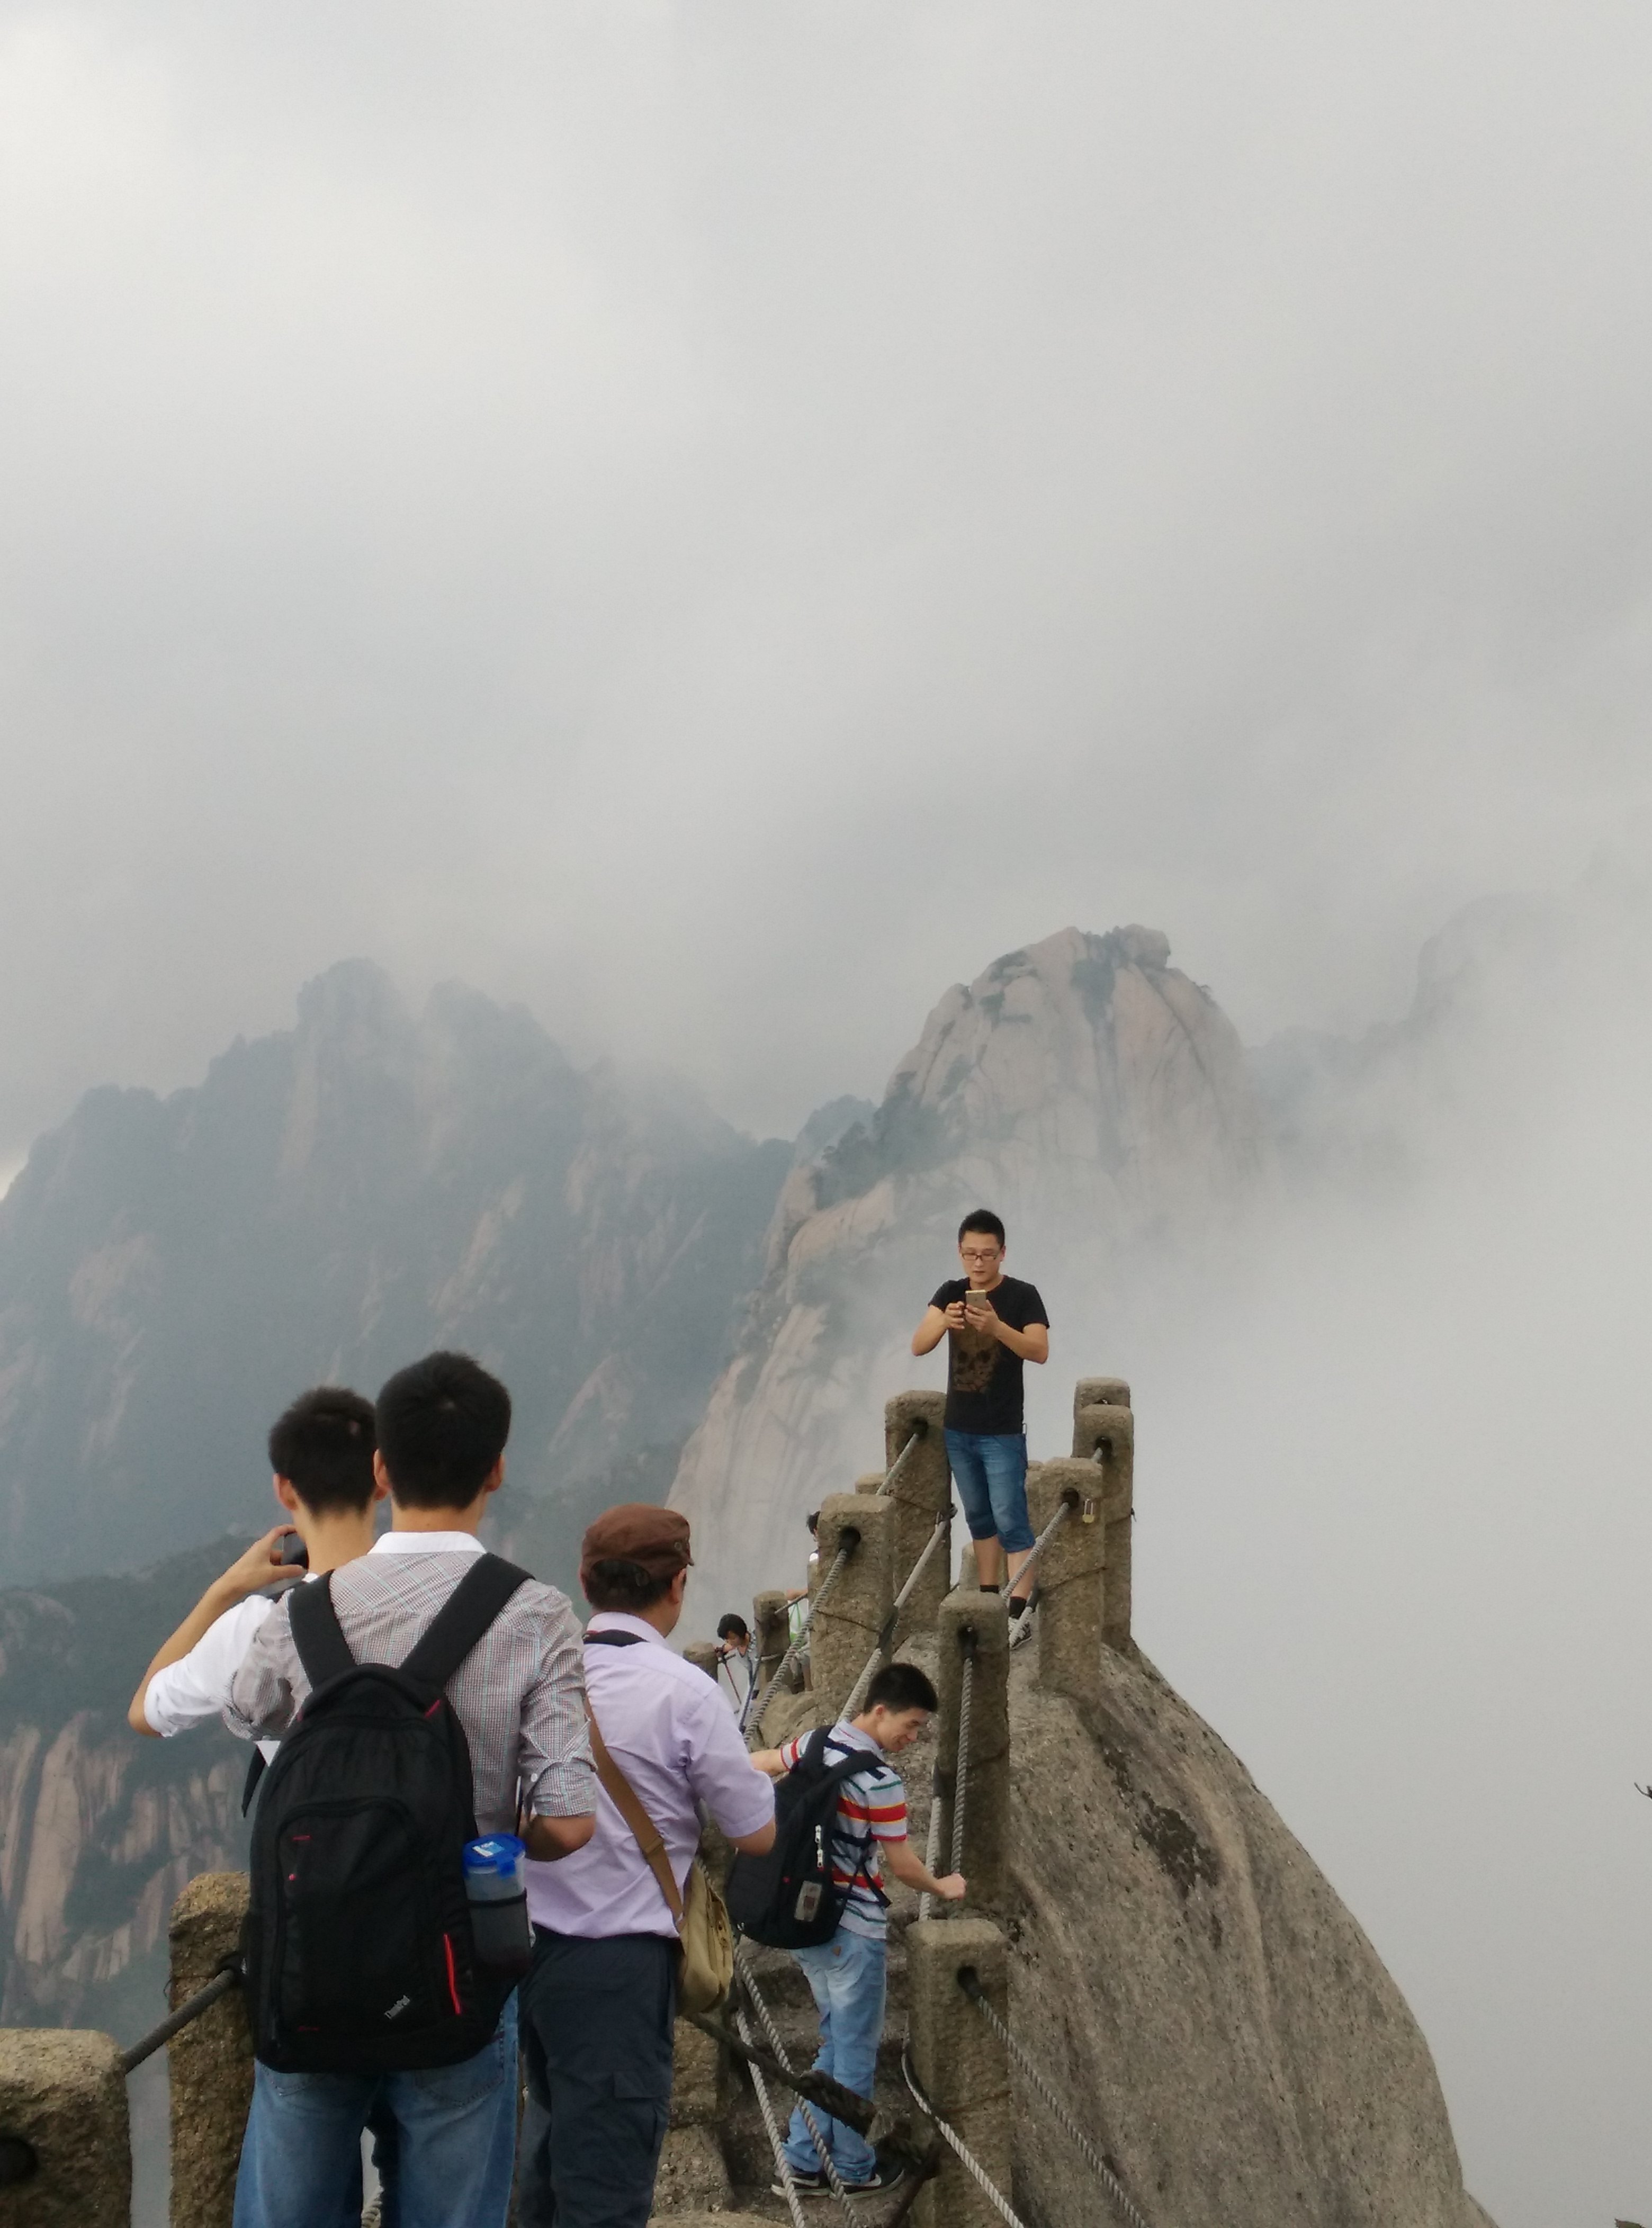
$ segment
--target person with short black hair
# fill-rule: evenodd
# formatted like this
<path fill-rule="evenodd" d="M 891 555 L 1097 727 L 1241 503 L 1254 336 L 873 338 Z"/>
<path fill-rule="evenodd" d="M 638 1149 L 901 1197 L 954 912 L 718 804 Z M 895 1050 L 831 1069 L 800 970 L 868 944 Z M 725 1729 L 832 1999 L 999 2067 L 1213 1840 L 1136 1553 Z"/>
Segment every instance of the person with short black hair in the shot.
<path fill-rule="evenodd" d="M 509 2204 L 515 2142 L 516 2006 L 513 1992 L 490 2041 L 457 2065 L 391 2073 L 276 2071 L 259 2059 L 236 2191 L 234 2228 L 304 2228 L 341 2217 L 358 2163 L 361 2130 L 371 2112 L 395 2121 L 398 2228 L 503 2228 Z M 484 1552 L 477 1533 L 503 1482 L 511 1405 L 506 1388 L 468 1355 L 443 1351 L 395 1373 L 378 1396 L 375 1474 L 390 1495 L 393 1527 L 365 1554 L 332 1573 L 330 1597 L 343 1642 L 356 1661 L 401 1665 Z M 520 1833 L 532 1858 L 548 1865 L 583 1847 L 595 1828 L 596 1783 L 585 1719 L 579 1628 L 565 1595 L 531 1578 L 517 1585 L 444 1688 L 468 1745 L 477 1835 Z M 284 1596 L 259 1631 L 233 1683 L 230 1722 L 248 1735 L 284 1733 L 311 1691 Z"/>
<path fill-rule="evenodd" d="M 720 1687 L 727 1682 L 727 1698 L 741 1730 L 745 1730 L 757 1684 L 759 1660 L 752 1646 L 751 1633 L 745 1619 L 736 1612 L 727 1612 L 720 1619 L 716 1628 Z"/>
<path fill-rule="evenodd" d="M 231 1682 L 254 1636 L 275 1606 L 267 1589 L 293 1585 L 308 1572 L 317 1577 L 367 1553 L 373 1543 L 375 1506 L 386 1492 L 375 1476 L 375 1425 L 373 1405 L 349 1388 L 325 1385 L 301 1393 L 273 1425 L 267 1438 L 274 1495 L 291 1520 L 276 1525 L 215 1580 L 147 1667 L 128 1711 L 129 1722 L 138 1733 L 167 1738 L 216 1718 L 229 1705 Z M 277 1745 L 260 1743 L 267 1762 Z"/>
<path fill-rule="evenodd" d="M 666 1644 L 680 1619 L 691 1559 L 689 1526 L 676 1510 L 636 1502 L 608 1510 L 590 1526 L 581 1546 L 580 1584 L 592 1608 L 583 1649 L 593 1741 L 602 1779 L 596 1832 L 587 1847 L 555 1866 L 528 1866 L 528 1905 L 535 1933 L 533 1965 L 521 1988 L 529 2103 L 522 2130 L 517 2220 L 529 2228 L 647 2228 L 671 2094 L 677 1925 L 701 1834 L 701 1807 L 739 1850 L 761 1855 L 773 1843 L 773 1795 L 718 1695 L 699 1669 Z M 650 1832 L 651 1860 L 615 1798 L 617 1792 Z"/>
<path fill-rule="evenodd" d="M 826 1943 L 791 1951 L 805 1974 L 819 2014 L 822 2040 L 814 2066 L 862 2097 L 872 2098 L 887 1992 L 887 1906 L 880 1867 L 909 1888 L 951 1901 L 962 1900 L 967 1885 L 962 1874 L 933 1877 L 909 1844 L 904 1783 L 886 1759 L 910 1747 L 921 1735 L 938 1706 L 934 1687 L 919 1667 L 895 1661 L 875 1674 L 855 1719 L 838 1720 L 826 1734 L 823 1757 L 829 1766 L 860 1751 L 867 1753 L 868 1768 L 844 1781 L 839 1792 L 832 1842 L 833 1885 L 845 1898 L 836 1931 Z M 818 2111 L 816 2116 L 839 2178 L 850 2191 L 874 2193 L 892 2187 L 900 2174 L 881 2166 L 871 2144 L 848 2123 Z M 800 2106 L 793 2112 L 784 2149 L 794 2181 L 804 2194 L 830 2194 L 830 2186 Z M 752 1757 L 754 1764 L 777 1779 L 795 1768 L 816 1734 L 811 1731 Z"/>
<path fill-rule="evenodd" d="M 948 1385 L 944 1424 L 949 1462 L 976 1548 L 978 1582 L 985 1591 L 1000 1591 L 1008 1563 L 1010 1617 L 1021 1617 L 1027 1601 L 1015 1584 L 1035 1542 L 1028 1512 L 1023 1363 L 1044 1364 L 1048 1359 L 1048 1316 L 1036 1287 L 1002 1273 L 1007 1242 L 1003 1221 L 989 1209 L 977 1209 L 964 1217 L 957 1237 L 964 1277 L 946 1282 L 936 1291 L 910 1343 L 914 1355 L 928 1354 L 945 1336 L 949 1341 Z"/>

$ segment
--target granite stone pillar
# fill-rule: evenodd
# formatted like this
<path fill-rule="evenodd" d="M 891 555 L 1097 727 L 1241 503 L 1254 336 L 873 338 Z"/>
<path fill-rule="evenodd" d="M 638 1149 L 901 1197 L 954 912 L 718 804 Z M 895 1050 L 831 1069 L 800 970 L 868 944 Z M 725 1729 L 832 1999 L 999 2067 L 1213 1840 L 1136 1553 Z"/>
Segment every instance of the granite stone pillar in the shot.
<path fill-rule="evenodd" d="M 960 1973 L 971 1972 L 1000 2018 L 1008 2020 L 1006 1942 L 996 1926 L 979 1918 L 915 1922 L 906 1935 L 912 2068 L 934 2110 L 949 2122 L 1007 2199 L 1011 2198 L 1013 2105 L 1008 2054 L 959 1983 Z M 1002 2228 L 998 2213 L 950 2148 L 945 2148 L 938 2174 L 924 2185 L 912 2216 L 919 2228 Z"/>
<path fill-rule="evenodd" d="M 968 1883 L 966 1907 L 972 1911 L 1002 1907 L 1008 1879 L 1010 1797 L 1009 1728 L 1008 1702 L 1008 1617 L 1002 1597 L 959 1590 L 945 1597 L 938 1614 L 938 1775 L 942 1815 L 939 1870 L 951 1871 L 965 1656 L 974 1653 L 962 1869 Z"/>
<path fill-rule="evenodd" d="M 816 1611 L 810 1630 L 811 1687 L 834 1711 L 846 1699 L 882 1633 L 893 1603 L 893 1558 L 896 1510 L 887 1495 L 842 1495 L 829 1496 L 821 1508 L 818 1528 L 821 1583 L 824 1585 L 845 1536 L 858 1533 L 859 1541 L 841 1575 Z"/>
<path fill-rule="evenodd" d="M 234 1988 L 175 2037 L 168 2046 L 171 2123 L 171 2228 L 230 2228 L 238 2163 L 253 2086 L 252 2041 L 243 1993 Z M 206 1873 L 191 1879 L 174 1905 L 170 1928 L 171 1962 L 170 1998 L 174 2009 L 211 1982 L 225 1956 L 237 1951 L 249 1895 L 246 1874 Z"/>
<path fill-rule="evenodd" d="M 9 2178 L 0 2191 L 0 2220 L 20 2228 L 130 2228 L 131 2179 L 126 2083 L 119 2047 L 111 2037 L 95 2031 L 35 2029 L 0 2031 L 0 2157 Z"/>
<path fill-rule="evenodd" d="M 1105 1643 L 1117 1650 L 1128 1649 L 1131 1640 L 1131 1532 L 1133 1515 L 1134 1417 L 1127 1405 L 1088 1402 L 1075 1411 L 1074 1457 L 1098 1463 L 1102 1474 L 1103 1521 L 1105 1526 L 1106 1604 L 1104 1627 Z M 1085 1380 L 1088 1383 L 1105 1383 L 1110 1380 Z"/>
<path fill-rule="evenodd" d="M 894 1396 L 885 1405 L 886 1469 L 895 1463 L 915 1430 L 919 1436 L 903 1462 L 890 1494 L 898 1510 L 894 1553 L 894 1576 L 897 1592 L 931 1540 L 937 1520 L 951 1509 L 951 1484 L 944 1436 L 944 1395 L 939 1392 L 910 1391 Z M 944 1549 L 938 1549 L 902 1615 L 895 1644 L 910 1633 L 930 1630 L 951 1583 Z"/>
<path fill-rule="evenodd" d="M 1028 1466 L 1028 1508 L 1035 1532 L 1041 1534 L 1065 1502 L 1070 1511 L 1041 1553 L 1037 1566 L 1036 1643 L 1040 1684 L 1082 1703 L 1098 1703 L 1101 1693 L 1101 1654 L 1105 1610 L 1105 1539 L 1104 1480 L 1092 1461 L 1062 1459 Z"/>
<path fill-rule="evenodd" d="M 759 1592 L 752 1599 L 752 1644 L 759 1653 L 759 1688 L 765 1688 L 778 1669 L 788 1647 L 788 1605 L 784 1590 L 776 1589 Z"/>
<path fill-rule="evenodd" d="M 715 1683 L 719 1679 L 720 1643 L 714 1641 L 687 1642 L 682 1650 L 684 1660 L 693 1664 Z"/>

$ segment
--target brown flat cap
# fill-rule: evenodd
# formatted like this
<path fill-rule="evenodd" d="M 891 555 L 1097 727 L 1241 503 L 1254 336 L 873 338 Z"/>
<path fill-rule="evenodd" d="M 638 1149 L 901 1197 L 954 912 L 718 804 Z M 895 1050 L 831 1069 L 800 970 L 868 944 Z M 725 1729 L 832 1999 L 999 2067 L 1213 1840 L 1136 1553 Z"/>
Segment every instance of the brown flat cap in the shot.
<path fill-rule="evenodd" d="M 622 1559 L 637 1564 L 655 1578 L 669 1578 L 691 1563 L 689 1524 L 681 1514 L 654 1504 L 630 1503 L 607 1509 L 591 1524 L 583 1538 L 580 1563 L 582 1578 L 597 1562 Z"/>

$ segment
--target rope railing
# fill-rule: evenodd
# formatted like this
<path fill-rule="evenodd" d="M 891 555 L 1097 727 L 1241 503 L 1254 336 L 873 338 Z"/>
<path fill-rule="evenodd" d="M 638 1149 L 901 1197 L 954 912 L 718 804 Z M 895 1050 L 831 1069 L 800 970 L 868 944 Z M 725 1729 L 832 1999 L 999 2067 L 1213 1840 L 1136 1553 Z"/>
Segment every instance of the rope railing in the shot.
<path fill-rule="evenodd" d="M 958 1732 L 955 1764 L 950 1871 L 956 1873 L 963 1871 L 976 1649 L 976 1635 L 967 1628 L 960 1636 L 963 1651 L 960 1680 Z"/>
<path fill-rule="evenodd" d="M 847 1527 L 840 1536 L 840 1545 L 833 1561 L 811 1601 L 806 1605 L 798 1632 L 752 1709 L 747 1741 L 754 1746 L 760 1734 L 765 1716 L 775 1694 L 804 1650 L 815 1616 L 843 1572 L 860 1541 L 860 1533 Z"/>
<path fill-rule="evenodd" d="M 122 2055 L 123 2071 L 128 2075 L 198 2017 L 241 1983 L 242 1975 L 239 1956 L 226 1959 L 211 1981 Z"/>
<path fill-rule="evenodd" d="M 1071 2109 L 990 2003 L 973 1968 L 965 1968 L 957 1975 L 960 1988 L 1043 2100 L 1055 2119 L 1085 2160 L 1120 2219 L 1130 2228 L 1149 2228 L 1149 2224 L 1101 2152 L 1095 2147 Z"/>
<path fill-rule="evenodd" d="M 981 2164 L 948 2122 L 937 2111 L 925 2095 L 912 2070 L 909 2048 L 902 2052 L 901 2070 L 908 2090 L 919 2108 L 974 2180 L 1008 2228 L 1026 2228 L 1024 2224 Z"/>
<path fill-rule="evenodd" d="M 936 1552 L 951 1533 L 951 1512 L 950 1508 L 938 1517 L 929 1538 L 893 1604 L 880 1629 L 877 1643 L 858 1676 L 839 1714 L 851 1719 L 860 1709 L 868 1686 L 892 1648 L 900 1618 Z"/>
<path fill-rule="evenodd" d="M 793 2172 L 785 2151 L 764 2074 L 751 2047 L 751 2032 L 743 2009 L 735 2014 L 738 2033 L 747 2052 L 747 2068 L 794 2228 L 806 2228 L 800 2199 Z"/>
<path fill-rule="evenodd" d="M 920 1423 L 915 1425 L 876 1489 L 878 1495 L 887 1495 L 892 1489 L 913 1448 L 925 1435 L 925 1426 Z"/>

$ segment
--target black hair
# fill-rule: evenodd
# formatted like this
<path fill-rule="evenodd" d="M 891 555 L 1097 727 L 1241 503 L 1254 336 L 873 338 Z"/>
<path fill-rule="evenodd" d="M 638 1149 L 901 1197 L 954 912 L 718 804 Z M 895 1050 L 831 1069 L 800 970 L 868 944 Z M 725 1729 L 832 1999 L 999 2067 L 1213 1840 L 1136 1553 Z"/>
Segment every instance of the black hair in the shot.
<path fill-rule="evenodd" d="M 581 1585 L 588 1602 L 594 1610 L 639 1615 L 665 1597 L 676 1573 L 660 1578 L 636 1561 L 624 1558 L 607 1558 L 596 1561 L 581 1572 Z"/>
<path fill-rule="evenodd" d="M 308 1390 L 292 1402 L 271 1428 L 267 1442 L 269 1460 L 274 1472 L 291 1484 L 306 1509 L 317 1514 L 349 1511 L 362 1514 L 370 1506 L 374 1488 L 373 1458 L 376 1440 L 374 1408 L 363 1397 L 349 1388 L 324 1386 Z"/>
<path fill-rule="evenodd" d="M 376 1409 L 379 1444 L 394 1499 L 404 1506 L 430 1509 L 468 1508 L 503 1453 L 510 1426 L 511 1404 L 506 1387 L 467 1354 L 438 1351 L 393 1375 L 380 1391 Z"/>
<path fill-rule="evenodd" d="M 932 1683 L 919 1668 L 901 1661 L 885 1665 L 871 1680 L 862 1707 L 865 1712 L 880 1706 L 893 1713 L 919 1709 L 932 1713 L 938 1708 L 938 1699 Z"/>
<path fill-rule="evenodd" d="M 1001 1219 L 989 1210 L 980 1208 L 967 1214 L 958 1227 L 957 1242 L 961 1245 L 964 1234 L 972 1232 L 992 1237 L 1002 1248 L 1006 1243 L 1005 1227 Z"/>
<path fill-rule="evenodd" d="M 720 1641 L 732 1637 L 750 1640 L 749 1629 L 745 1620 L 736 1613 L 730 1612 L 724 1615 L 720 1620 L 716 1628 L 716 1637 Z"/>
<path fill-rule="evenodd" d="M 817 1534 L 820 1511 L 816 1510 L 809 1514 L 805 1521 L 808 1528 L 812 1534 Z"/>

